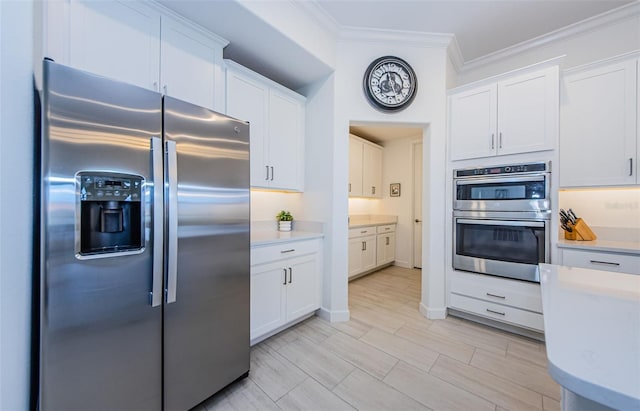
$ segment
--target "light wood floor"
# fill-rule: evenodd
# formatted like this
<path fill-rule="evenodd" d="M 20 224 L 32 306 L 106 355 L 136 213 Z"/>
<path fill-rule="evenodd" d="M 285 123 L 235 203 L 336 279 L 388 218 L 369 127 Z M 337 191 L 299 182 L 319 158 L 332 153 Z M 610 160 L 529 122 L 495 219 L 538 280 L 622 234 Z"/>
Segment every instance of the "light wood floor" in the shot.
<path fill-rule="evenodd" d="M 547 374 L 545 347 L 542 343 L 456 318 L 432 321 L 425 318 L 418 311 L 420 292 L 420 270 L 391 267 L 352 282 L 349 286 L 349 305 L 352 319 L 348 322 L 331 324 L 317 317 L 313 317 L 253 347 L 251 354 L 251 368 L 249 377 L 224 390 L 197 408 L 198 411 L 229 410 L 456 410 L 559 410 L 560 388 Z"/>

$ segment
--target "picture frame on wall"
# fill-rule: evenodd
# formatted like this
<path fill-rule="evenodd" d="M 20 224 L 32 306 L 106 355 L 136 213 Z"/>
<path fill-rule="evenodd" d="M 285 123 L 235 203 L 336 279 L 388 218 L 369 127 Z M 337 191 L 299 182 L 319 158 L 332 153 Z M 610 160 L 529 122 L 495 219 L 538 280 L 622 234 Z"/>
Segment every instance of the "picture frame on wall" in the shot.
<path fill-rule="evenodd" d="M 390 196 L 393 197 L 400 197 L 401 189 L 401 184 L 399 183 L 391 183 L 390 186 Z"/>

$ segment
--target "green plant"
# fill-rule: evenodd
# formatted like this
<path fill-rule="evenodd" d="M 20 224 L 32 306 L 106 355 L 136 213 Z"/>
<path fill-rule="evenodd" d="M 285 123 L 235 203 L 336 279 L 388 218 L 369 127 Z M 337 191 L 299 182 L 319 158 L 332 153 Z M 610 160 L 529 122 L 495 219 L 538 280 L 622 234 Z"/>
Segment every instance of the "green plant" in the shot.
<path fill-rule="evenodd" d="M 276 220 L 279 221 L 293 221 L 293 217 L 290 213 L 289 211 L 281 210 L 276 216 Z"/>

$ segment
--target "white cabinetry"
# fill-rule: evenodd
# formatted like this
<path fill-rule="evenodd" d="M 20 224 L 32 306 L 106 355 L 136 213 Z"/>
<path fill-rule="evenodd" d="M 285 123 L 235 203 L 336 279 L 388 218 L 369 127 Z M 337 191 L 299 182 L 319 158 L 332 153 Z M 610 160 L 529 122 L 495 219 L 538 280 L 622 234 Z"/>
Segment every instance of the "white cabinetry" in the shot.
<path fill-rule="evenodd" d="M 303 317 L 319 308 L 320 304 L 320 279 L 322 252 L 319 240 L 301 240 L 274 245 L 256 246 L 251 249 L 251 305 L 250 336 L 252 344 L 269 336 L 274 331 Z"/>
<path fill-rule="evenodd" d="M 251 148 L 251 186 L 256 187 L 298 191 L 302 191 L 304 183 L 304 136 L 305 98 L 245 68 L 230 60 L 226 60 L 226 77 L 227 81 L 226 98 L 226 114 L 250 122 Z"/>
<path fill-rule="evenodd" d="M 544 330 L 542 311 L 542 304 L 539 284 L 506 279 L 485 275 L 460 272 L 453 272 L 449 279 L 449 300 L 448 307 L 464 312 L 540 332 Z"/>
<path fill-rule="evenodd" d="M 453 91 L 449 98 L 449 131 L 451 160 L 458 160 L 530 152 L 553 149 L 556 140 L 558 121 L 558 66 L 510 77 L 499 81 L 471 88 L 465 86 L 463 91 Z"/>
<path fill-rule="evenodd" d="M 618 272 L 634 274 L 640 275 L 640 255 L 611 252 L 562 248 L 561 251 L 562 265 L 566 266 Z"/>
<path fill-rule="evenodd" d="M 377 227 L 377 244 L 376 265 L 381 266 L 393 262 L 395 259 L 395 248 L 396 244 L 395 223 L 390 225 L 380 226 Z"/>
<path fill-rule="evenodd" d="M 560 184 L 564 187 L 625 185 L 638 184 L 638 124 L 639 108 L 636 95 L 638 94 L 638 59 L 634 58 L 604 65 L 599 64 L 571 71 L 563 76 L 561 108 L 560 161 Z"/>
<path fill-rule="evenodd" d="M 382 147 L 358 137 L 350 135 L 349 154 L 349 195 L 355 197 L 372 197 L 377 198 L 382 197 Z"/>
<path fill-rule="evenodd" d="M 222 50 L 227 41 L 186 21 L 154 3 L 123 1 L 86 1 L 73 0 L 66 2 L 43 2 L 43 30 L 44 44 L 43 55 L 52 58 L 60 63 L 152 90 L 159 91 L 182 100 L 219 111 L 223 108 L 224 82 L 222 67 Z"/>
<path fill-rule="evenodd" d="M 381 226 L 368 226 L 349 229 L 349 250 L 348 257 L 349 261 L 348 276 L 351 278 L 373 271 L 385 265 L 392 263 L 395 259 L 395 223 Z"/>

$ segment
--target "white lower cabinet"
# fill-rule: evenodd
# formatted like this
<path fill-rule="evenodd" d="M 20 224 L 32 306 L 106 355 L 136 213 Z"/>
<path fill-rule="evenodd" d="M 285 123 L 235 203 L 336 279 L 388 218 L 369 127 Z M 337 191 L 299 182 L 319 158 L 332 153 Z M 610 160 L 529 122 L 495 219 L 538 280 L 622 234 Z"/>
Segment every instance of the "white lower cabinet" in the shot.
<path fill-rule="evenodd" d="M 539 284 L 501 278 L 487 275 L 459 272 L 453 272 L 449 280 L 449 286 L 448 307 L 483 317 L 540 332 L 544 330 L 542 310 L 542 304 Z"/>
<path fill-rule="evenodd" d="M 636 255 L 612 252 L 569 249 L 565 248 L 561 249 L 562 261 L 562 265 L 573 267 L 585 268 L 599 270 L 627 273 L 640 275 L 640 255 Z"/>
<path fill-rule="evenodd" d="M 255 343 L 267 337 L 284 326 L 313 312 L 320 307 L 320 278 L 322 254 L 320 240 L 302 240 L 273 245 L 251 247 L 251 279 L 250 336 L 251 342 Z"/>
<path fill-rule="evenodd" d="M 369 226 L 357 228 L 349 229 L 348 272 L 349 279 L 350 278 L 372 271 L 395 260 L 395 223 L 381 226 Z"/>

